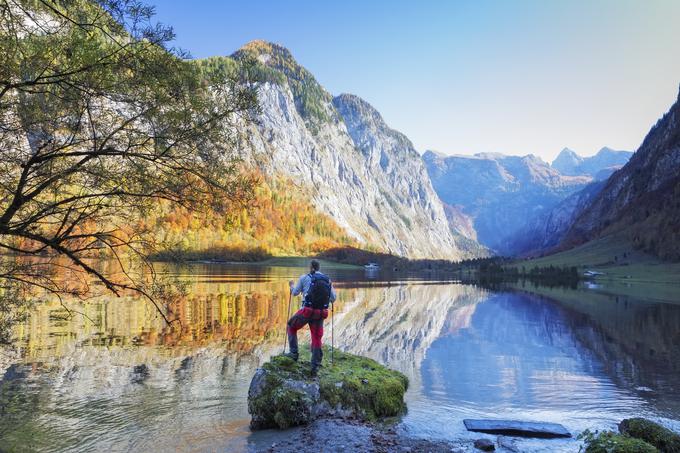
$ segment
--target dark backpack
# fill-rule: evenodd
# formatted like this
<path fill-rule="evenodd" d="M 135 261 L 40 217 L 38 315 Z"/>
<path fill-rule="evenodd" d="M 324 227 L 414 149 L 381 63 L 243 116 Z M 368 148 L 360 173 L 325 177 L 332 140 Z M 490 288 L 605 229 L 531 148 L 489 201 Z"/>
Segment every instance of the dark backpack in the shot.
<path fill-rule="evenodd" d="M 311 283 L 310 287 L 306 295 L 305 304 L 315 309 L 327 309 L 330 303 L 331 287 L 330 279 L 326 275 L 314 273 L 310 273 Z"/>

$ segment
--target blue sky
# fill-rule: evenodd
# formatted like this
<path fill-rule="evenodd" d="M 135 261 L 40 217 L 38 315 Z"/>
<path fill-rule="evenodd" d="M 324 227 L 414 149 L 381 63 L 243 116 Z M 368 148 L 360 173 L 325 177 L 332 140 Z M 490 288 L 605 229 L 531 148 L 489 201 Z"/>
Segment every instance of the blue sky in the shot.
<path fill-rule="evenodd" d="M 178 37 L 175 44 L 189 51 L 195 58 L 230 54 L 249 40 L 262 39 L 282 44 L 334 95 L 346 92 L 359 95 L 375 106 L 390 126 L 408 135 L 418 150 L 433 149 L 449 154 L 489 151 L 511 154 L 536 154 L 550 161 L 565 145 L 586 156 L 594 153 L 603 146 L 635 150 L 649 129 L 677 98 L 680 74 L 680 0 L 509 1 L 288 1 L 148 0 L 157 7 L 157 19 L 174 27 Z"/>

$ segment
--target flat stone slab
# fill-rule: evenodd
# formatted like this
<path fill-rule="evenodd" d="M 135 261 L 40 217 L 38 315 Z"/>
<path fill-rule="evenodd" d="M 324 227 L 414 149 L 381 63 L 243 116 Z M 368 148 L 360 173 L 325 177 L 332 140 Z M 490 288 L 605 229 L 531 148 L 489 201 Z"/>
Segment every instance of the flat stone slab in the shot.
<path fill-rule="evenodd" d="M 514 436 L 548 438 L 558 438 L 571 437 L 571 433 L 561 424 L 553 423 L 524 421 L 508 420 L 482 419 L 465 419 L 463 421 L 468 431 Z"/>

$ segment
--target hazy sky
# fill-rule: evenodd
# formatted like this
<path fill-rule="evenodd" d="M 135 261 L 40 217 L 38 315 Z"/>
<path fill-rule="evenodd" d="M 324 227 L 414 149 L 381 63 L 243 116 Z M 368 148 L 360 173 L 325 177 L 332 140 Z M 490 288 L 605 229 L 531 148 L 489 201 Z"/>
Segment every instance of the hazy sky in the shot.
<path fill-rule="evenodd" d="M 147 0 L 157 6 L 157 19 L 175 27 L 178 45 L 197 57 L 228 55 L 250 40 L 263 39 L 282 44 L 333 94 L 347 92 L 361 96 L 377 108 L 390 126 L 408 135 L 418 150 L 433 149 L 449 154 L 491 151 L 513 154 L 534 153 L 550 161 L 565 145 L 587 156 L 604 146 L 635 150 L 653 124 L 676 99 L 680 82 L 680 0 L 498 1 L 356 1 L 350 0 L 318 1 Z"/>

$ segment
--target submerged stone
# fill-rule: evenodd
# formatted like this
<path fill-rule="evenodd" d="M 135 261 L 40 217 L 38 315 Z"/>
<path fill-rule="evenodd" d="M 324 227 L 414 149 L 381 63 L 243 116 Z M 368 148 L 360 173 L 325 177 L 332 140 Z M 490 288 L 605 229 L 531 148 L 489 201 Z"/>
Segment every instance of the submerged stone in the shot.
<path fill-rule="evenodd" d="M 520 453 L 520 451 L 514 440 L 512 438 L 500 435 L 502 436 L 498 436 L 497 441 L 498 445 L 503 449 L 509 452 L 516 453 Z"/>
<path fill-rule="evenodd" d="M 403 397 L 408 385 L 408 380 L 403 374 L 385 367 L 370 359 L 334 350 L 334 365 L 330 364 L 330 348 L 325 351 L 323 365 L 314 379 L 310 375 L 309 350 L 302 349 L 298 363 L 285 356 L 276 356 L 257 370 L 251 382 L 248 394 L 248 408 L 251 418 L 251 429 L 278 428 L 283 429 L 294 426 L 307 424 L 319 417 L 328 415 L 347 416 L 370 420 L 399 415 L 405 408 Z"/>
<path fill-rule="evenodd" d="M 480 419 L 464 419 L 464 424 L 469 431 L 482 432 L 484 433 L 510 435 L 528 437 L 552 438 L 561 437 L 571 437 L 569 431 L 562 425 L 554 423 L 510 420 Z"/>
<path fill-rule="evenodd" d="M 477 439 L 474 443 L 474 447 L 480 450 L 485 451 L 493 451 L 495 450 L 495 446 L 493 442 L 488 439 Z"/>
<path fill-rule="evenodd" d="M 130 378 L 131 382 L 136 383 L 141 383 L 145 381 L 150 375 L 150 370 L 146 364 L 140 364 L 142 365 L 137 365 L 133 367 Z"/>

